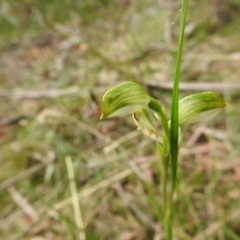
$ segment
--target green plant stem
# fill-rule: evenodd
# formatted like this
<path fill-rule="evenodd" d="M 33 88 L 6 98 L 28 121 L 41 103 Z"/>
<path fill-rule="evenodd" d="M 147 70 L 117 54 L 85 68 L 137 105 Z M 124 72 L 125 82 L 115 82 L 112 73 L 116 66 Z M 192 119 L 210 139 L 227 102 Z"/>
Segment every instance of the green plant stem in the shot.
<path fill-rule="evenodd" d="M 188 0 L 183 0 L 182 2 L 180 31 L 178 49 L 176 66 L 175 73 L 173 90 L 172 97 L 171 120 L 171 126 L 170 133 L 171 145 L 170 143 L 171 149 L 170 148 L 171 156 L 171 171 L 172 175 L 171 182 L 171 193 L 169 207 L 168 222 L 167 220 L 168 229 L 166 235 L 166 239 L 168 240 L 172 240 L 172 234 L 174 209 L 173 198 L 174 193 L 176 184 L 177 171 L 178 153 L 178 138 L 179 116 L 178 108 L 179 94 L 179 84 L 181 64 L 182 55 L 183 47 L 184 35 L 186 16 L 187 14 Z"/>
<path fill-rule="evenodd" d="M 164 166 L 162 167 L 164 167 L 162 183 L 163 185 L 162 189 L 163 197 L 163 210 L 165 219 L 164 222 L 166 222 L 166 219 L 168 207 L 168 195 L 167 191 L 168 177 L 168 172 L 169 162 L 169 158 L 166 158 L 164 162 Z"/>
<path fill-rule="evenodd" d="M 162 187 L 163 201 L 163 208 L 164 216 L 166 216 L 167 210 L 167 187 L 168 173 L 166 164 L 164 164 L 163 169 Z"/>
<path fill-rule="evenodd" d="M 162 182 L 162 195 L 163 205 L 162 203 L 163 211 L 163 217 L 164 215 L 163 222 L 163 226 L 165 233 L 167 232 L 168 228 L 168 212 L 169 204 L 168 200 L 169 198 L 167 188 L 169 180 L 168 167 L 169 164 L 165 161 L 169 161 L 169 159 L 164 159 L 163 165 Z"/>

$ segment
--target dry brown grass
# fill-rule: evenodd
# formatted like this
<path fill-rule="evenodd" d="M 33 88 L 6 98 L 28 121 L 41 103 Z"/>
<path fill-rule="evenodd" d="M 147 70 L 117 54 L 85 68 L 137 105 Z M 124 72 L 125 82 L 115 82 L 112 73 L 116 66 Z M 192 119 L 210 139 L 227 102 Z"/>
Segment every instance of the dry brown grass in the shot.
<path fill-rule="evenodd" d="M 66 18 L 60 21 L 58 15 L 54 16 L 54 9 L 59 9 L 55 2 L 43 13 L 41 6 L 23 0 L 23 9 L 12 13 L 19 22 L 17 27 L 11 27 L 2 33 L 4 41 L 0 41 L 0 86 L 5 95 L 0 95 L 0 160 L 1 166 L 0 181 L 0 239 L 78 239 L 76 233 L 79 234 L 72 207 L 73 192 L 71 195 L 65 158 L 71 156 L 82 215 L 83 223 L 86 229 L 86 239 L 113 239 L 128 240 L 163 239 L 162 227 L 158 219 L 160 213 L 156 205 L 161 200 L 159 187 L 160 175 L 154 144 L 136 131 L 130 119 L 117 119 L 99 122 L 99 102 L 105 90 L 121 81 L 131 80 L 140 82 L 148 89 L 150 93 L 169 106 L 170 92 L 157 83 L 172 81 L 175 56 L 179 15 L 179 6 L 167 5 L 161 1 L 157 4 L 147 0 L 140 2 L 134 1 L 118 1 L 105 5 L 98 2 L 88 1 L 75 7 L 64 2 Z M 177 214 L 174 224 L 177 238 L 199 240 L 214 239 L 225 240 L 240 239 L 240 214 L 239 197 L 240 167 L 239 88 L 233 91 L 227 87 L 221 90 L 230 105 L 227 110 L 212 121 L 198 126 L 190 126 L 186 131 L 180 159 L 178 190 L 175 199 Z M 211 22 L 208 1 L 191 1 L 187 27 L 191 28 L 187 35 L 183 61 L 182 80 L 196 87 L 199 83 L 238 84 L 240 73 L 239 22 L 230 20 L 240 18 L 231 13 L 226 24 Z M 30 12 L 24 17 L 35 20 L 33 28 L 23 21 L 23 12 L 29 8 Z M 170 30 L 170 40 L 163 34 Z M 4 20 L 0 25 L 5 26 L 10 20 Z M 13 38 L 14 33 L 22 38 Z M 53 90 L 60 95 L 51 95 Z M 175 22 L 169 26 L 166 21 Z M 232 4 L 227 4 L 225 8 L 230 8 Z M 189 94 L 183 90 L 182 96 Z M 239 6 L 238 2 L 228 1 Z"/>

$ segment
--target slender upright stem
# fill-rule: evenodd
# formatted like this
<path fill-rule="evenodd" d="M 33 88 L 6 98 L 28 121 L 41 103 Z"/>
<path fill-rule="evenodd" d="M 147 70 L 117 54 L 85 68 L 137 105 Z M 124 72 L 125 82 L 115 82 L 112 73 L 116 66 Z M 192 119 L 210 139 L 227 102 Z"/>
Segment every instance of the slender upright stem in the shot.
<path fill-rule="evenodd" d="M 184 36 L 185 24 L 187 12 L 188 0 L 182 0 L 181 18 L 180 31 L 178 49 L 176 66 L 175 73 L 173 90 L 172 97 L 171 120 L 171 127 L 170 131 L 171 145 L 170 143 L 171 149 L 170 148 L 171 156 L 171 171 L 172 175 L 171 184 L 171 193 L 170 198 L 169 209 L 168 222 L 167 220 L 168 227 L 166 239 L 168 240 L 172 240 L 172 230 L 174 210 L 173 197 L 175 189 L 176 183 L 177 172 L 178 152 L 178 139 L 179 117 L 178 107 L 179 93 L 179 87 L 180 75 L 181 65 L 183 46 Z"/>
<path fill-rule="evenodd" d="M 163 173 L 162 183 L 162 187 L 163 201 L 163 209 L 164 215 L 166 218 L 167 210 L 167 191 L 168 175 L 168 167 L 166 165 L 165 163 Z"/>

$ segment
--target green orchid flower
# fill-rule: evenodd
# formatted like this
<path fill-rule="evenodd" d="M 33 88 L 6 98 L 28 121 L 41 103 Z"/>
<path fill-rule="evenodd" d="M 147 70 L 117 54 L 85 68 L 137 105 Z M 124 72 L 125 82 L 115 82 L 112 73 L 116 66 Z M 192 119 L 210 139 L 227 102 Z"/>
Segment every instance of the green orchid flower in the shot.
<path fill-rule="evenodd" d="M 148 107 L 148 103 L 150 102 L 150 98 L 142 87 L 142 86 L 134 82 L 126 82 L 124 83 L 112 88 L 105 93 L 102 100 L 102 113 L 100 119 L 106 118 L 110 118 L 119 116 L 123 116 L 131 114 L 138 111 L 142 109 L 147 109 Z"/>
<path fill-rule="evenodd" d="M 167 118 L 164 106 L 155 99 L 149 96 L 140 84 L 133 82 L 126 82 L 112 88 L 105 93 L 102 100 L 102 113 L 100 119 L 123 116 L 131 114 L 138 130 L 141 130 L 144 134 L 162 144 L 164 138 L 164 144 L 167 154 L 169 151 L 170 133 L 170 122 Z M 179 101 L 179 126 L 181 131 L 181 127 L 187 124 L 199 121 L 204 118 L 222 109 L 227 105 L 220 94 L 213 92 L 206 92 L 202 93 L 199 93 L 188 96 Z M 158 120 L 162 125 L 163 129 L 161 137 L 156 126 L 155 120 Z"/>
<path fill-rule="evenodd" d="M 141 130 L 144 134 L 153 139 L 157 141 L 161 141 L 156 126 L 154 122 L 154 118 L 153 113 L 149 110 L 149 105 L 151 98 L 139 84 L 134 82 L 126 82 L 110 89 L 110 90 L 105 93 L 102 100 L 102 113 L 100 119 L 109 118 L 128 115 L 131 114 L 136 125 L 138 130 Z"/>
<path fill-rule="evenodd" d="M 213 114 L 218 112 L 224 108 L 227 104 L 219 93 L 213 92 L 202 92 L 204 93 L 199 93 L 188 96 L 179 101 L 179 125 L 184 125 L 192 123 L 201 121 L 201 120 L 205 119 Z"/>

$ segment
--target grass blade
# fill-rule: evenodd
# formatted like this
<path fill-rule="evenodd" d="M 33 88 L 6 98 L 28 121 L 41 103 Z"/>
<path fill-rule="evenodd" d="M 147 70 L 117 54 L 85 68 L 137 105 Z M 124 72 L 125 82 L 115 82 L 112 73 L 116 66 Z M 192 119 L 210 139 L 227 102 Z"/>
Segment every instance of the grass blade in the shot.
<path fill-rule="evenodd" d="M 178 137 L 179 115 L 178 105 L 179 97 L 179 83 L 180 75 L 181 63 L 183 47 L 184 35 L 186 16 L 187 12 L 188 0 L 183 0 L 182 6 L 183 6 L 182 10 L 181 21 L 180 30 L 179 43 L 175 73 L 173 90 L 172 94 L 172 98 L 171 119 L 171 128 L 170 132 L 171 140 L 171 150 L 172 172 L 172 186 L 174 192 L 176 180 L 177 167 L 178 151 Z"/>
<path fill-rule="evenodd" d="M 178 151 L 178 139 L 179 117 L 179 108 L 178 104 L 179 100 L 179 84 L 181 64 L 184 36 L 185 24 L 187 12 L 188 0 L 183 0 L 182 3 L 182 9 L 180 29 L 179 42 L 178 49 L 176 66 L 175 73 L 173 90 L 172 95 L 171 119 L 170 139 L 171 139 L 171 170 L 172 176 L 171 174 L 172 181 L 171 182 L 172 186 L 171 191 L 170 202 L 169 207 L 170 207 L 169 211 L 169 215 L 167 221 L 168 230 L 167 231 L 167 239 L 170 240 L 172 239 L 172 225 L 174 211 L 173 202 L 173 195 L 175 190 L 177 173 Z"/>

